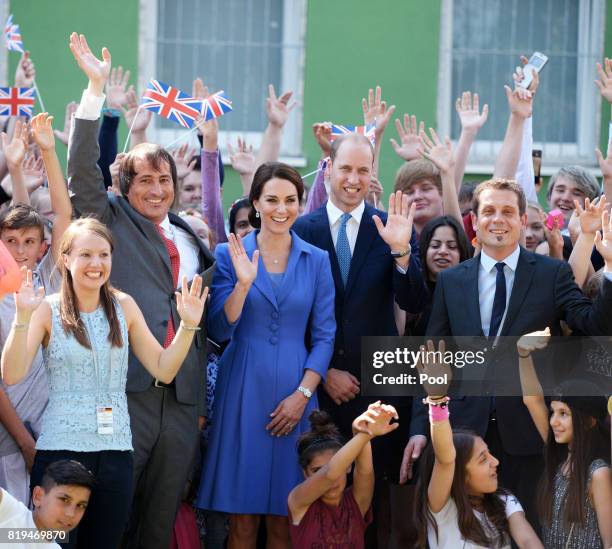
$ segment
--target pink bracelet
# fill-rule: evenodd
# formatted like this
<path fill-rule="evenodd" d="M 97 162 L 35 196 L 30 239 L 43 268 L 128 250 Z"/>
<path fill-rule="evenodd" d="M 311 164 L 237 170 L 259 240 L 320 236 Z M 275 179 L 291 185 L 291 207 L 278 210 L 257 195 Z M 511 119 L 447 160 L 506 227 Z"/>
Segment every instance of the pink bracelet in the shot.
<path fill-rule="evenodd" d="M 429 406 L 429 415 L 431 423 L 436 423 L 444 421 L 449 419 L 449 415 L 450 415 L 448 406 L 442 406 L 431 404 Z"/>

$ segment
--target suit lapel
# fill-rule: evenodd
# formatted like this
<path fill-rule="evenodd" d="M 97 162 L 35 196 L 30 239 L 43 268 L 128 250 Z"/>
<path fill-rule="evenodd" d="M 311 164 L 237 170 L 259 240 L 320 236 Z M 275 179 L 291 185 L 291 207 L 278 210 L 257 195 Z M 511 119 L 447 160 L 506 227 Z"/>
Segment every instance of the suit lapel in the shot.
<path fill-rule="evenodd" d="M 502 329 L 501 335 L 508 335 L 512 324 L 516 318 L 520 310 L 524 300 L 532 282 L 535 269 L 535 261 L 529 252 L 521 248 L 508 308 Z"/>
<path fill-rule="evenodd" d="M 469 326 L 465 334 L 476 334 L 480 336 L 484 336 L 482 328 L 482 322 L 480 314 L 480 305 L 479 296 L 478 277 L 480 262 L 479 256 L 476 257 L 461 264 L 465 271 L 465 286 L 463 289 L 465 296 L 474 296 L 466 300 L 466 320 Z M 451 291 L 457 291 L 461 293 L 462 289 L 451 289 Z"/>
<path fill-rule="evenodd" d="M 359 227 L 355 248 L 352 256 L 346 290 L 347 296 L 358 277 L 358 274 L 366 259 L 371 246 L 378 232 L 372 219 L 373 209 L 366 204 Z"/>
<path fill-rule="evenodd" d="M 278 311 L 278 304 L 272 287 L 271 282 L 264 265 L 261 254 L 258 261 L 258 269 L 256 278 L 253 284 Z M 259 231 L 253 231 L 248 236 L 243 239 L 244 248 L 249 258 L 252 259 L 253 254 L 257 247 L 256 235 L 257 235 Z"/>

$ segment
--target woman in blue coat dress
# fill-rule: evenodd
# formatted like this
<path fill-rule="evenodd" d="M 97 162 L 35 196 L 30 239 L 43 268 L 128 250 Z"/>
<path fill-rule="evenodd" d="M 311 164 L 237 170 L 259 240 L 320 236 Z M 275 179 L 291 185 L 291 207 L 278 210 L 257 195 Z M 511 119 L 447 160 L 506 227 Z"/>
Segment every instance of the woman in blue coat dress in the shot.
<path fill-rule="evenodd" d="M 220 360 L 214 407 L 214 421 L 202 473 L 198 504 L 200 508 L 231 513 L 229 547 L 255 547 L 260 516 L 265 514 L 269 547 L 286 547 L 289 543 L 287 520 L 287 495 L 303 478 L 295 453 L 297 437 L 309 429 L 308 418 L 310 411 L 317 408 L 316 387 L 325 376 L 332 354 L 336 328 L 334 313 L 335 293 L 328 254 L 302 240 L 290 229 L 296 219 L 304 188 L 299 174 L 291 167 L 277 162 L 261 165 L 255 174 L 249 198 L 251 224 L 260 229 L 241 239 L 231 234 L 228 243 L 216 247 L 216 271 L 213 279 L 208 317 L 209 335 L 217 341 L 232 340 Z"/>

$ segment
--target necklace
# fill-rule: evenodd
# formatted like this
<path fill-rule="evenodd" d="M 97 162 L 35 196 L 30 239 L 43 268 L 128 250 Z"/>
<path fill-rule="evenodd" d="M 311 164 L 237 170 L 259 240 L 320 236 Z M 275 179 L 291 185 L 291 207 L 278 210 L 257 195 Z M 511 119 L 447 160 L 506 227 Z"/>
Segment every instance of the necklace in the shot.
<path fill-rule="evenodd" d="M 266 258 L 272 262 L 272 264 L 277 265 L 281 262 L 279 257 L 272 257 L 268 252 L 263 249 L 260 242 L 258 242 L 259 251 L 262 256 L 262 257 Z"/>

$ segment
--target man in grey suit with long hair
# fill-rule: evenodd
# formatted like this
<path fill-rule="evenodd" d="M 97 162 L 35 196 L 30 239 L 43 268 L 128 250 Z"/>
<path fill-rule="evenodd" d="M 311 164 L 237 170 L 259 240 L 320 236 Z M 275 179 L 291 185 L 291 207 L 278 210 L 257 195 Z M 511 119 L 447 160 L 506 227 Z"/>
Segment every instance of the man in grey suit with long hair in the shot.
<path fill-rule="evenodd" d="M 176 166 L 171 155 L 160 146 L 146 143 L 136 146 L 122 160 L 120 168 L 121 197 L 106 193 L 101 172 L 96 163 L 99 156 L 98 121 L 105 98 L 104 88 L 110 73 L 111 57 L 106 47 L 102 51 L 102 61 L 93 56 L 84 36 L 73 33 L 70 40 L 70 50 L 89 81 L 76 114 L 69 146 L 68 174 L 74 208 L 81 215 L 95 215 L 111 229 L 116 244 L 111 279 L 113 284 L 133 297 L 141 309 L 153 334 L 165 347 L 171 342 L 180 322 L 176 309 L 175 292 L 184 275 L 189 281 L 198 273 L 202 275 L 206 286 L 210 284 L 214 261 L 213 256 L 188 225 L 170 211 L 177 186 Z M 179 373 L 171 383 L 164 384 L 150 376 L 134 355 L 130 354 L 127 387 L 134 451 L 134 496 L 131 519 L 125 538 L 126 547 L 168 549 L 175 517 L 199 438 L 199 426 L 205 413 L 205 338 L 203 330 L 197 333 L 188 355 Z"/>

